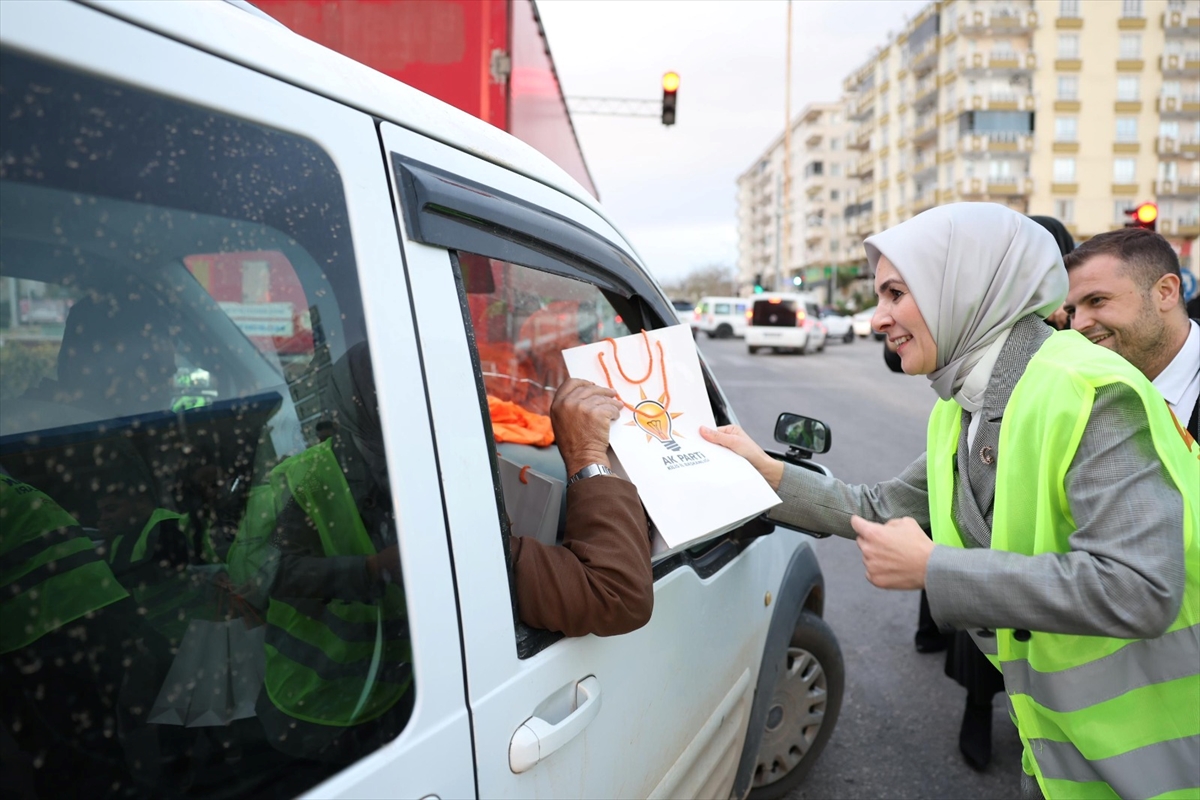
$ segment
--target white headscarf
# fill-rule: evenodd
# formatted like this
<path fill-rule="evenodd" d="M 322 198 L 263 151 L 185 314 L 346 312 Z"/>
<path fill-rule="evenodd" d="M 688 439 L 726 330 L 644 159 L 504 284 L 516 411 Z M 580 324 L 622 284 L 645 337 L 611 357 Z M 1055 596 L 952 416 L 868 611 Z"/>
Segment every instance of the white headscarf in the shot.
<path fill-rule="evenodd" d="M 1005 206 L 991 203 L 956 203 L 931 209 L 864 241 L 868 260 L 873 272 L 881 255 L 886 256 L 904 279 L 937 346 L 937 367 L 928 377 L 941 399 L 953 398 L 992 344 L 1022 318 L 1034 312 L 1044 319 L 1063 304 L 1069 284 L 1059 248 L 1052 235 L 1037 223 Z"/>

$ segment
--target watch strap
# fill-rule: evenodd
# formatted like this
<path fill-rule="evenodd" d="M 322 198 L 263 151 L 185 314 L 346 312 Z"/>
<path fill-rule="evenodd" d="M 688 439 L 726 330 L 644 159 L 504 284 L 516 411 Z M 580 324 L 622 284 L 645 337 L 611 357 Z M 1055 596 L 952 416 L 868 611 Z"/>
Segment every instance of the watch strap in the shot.
<path fill-rule="evenodd" d="M 570 486 L 588 478 L 604 475 L 615 475 L 610 468 L 601 464 L 591 464 L 584 467 L 578 471 L 568 479 L 567 485 Z"/>

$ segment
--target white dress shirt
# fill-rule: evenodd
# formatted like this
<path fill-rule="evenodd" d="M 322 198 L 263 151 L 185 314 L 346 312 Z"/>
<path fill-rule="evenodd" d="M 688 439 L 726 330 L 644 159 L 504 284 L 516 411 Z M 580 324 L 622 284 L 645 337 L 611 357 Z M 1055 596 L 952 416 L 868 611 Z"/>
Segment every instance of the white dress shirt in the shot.
<path fill-rule="evenodd" d="M 1200 395 L 1200 325 L 1195 321 L 1189 319 L 1189 334 L 1183 346 L 1166 368 L 1153 380 L 1153 384 L 1161 393 L 1174 413 L 1180 424 L 1186 426 L 1195 408 L 1197 400 Z"/>

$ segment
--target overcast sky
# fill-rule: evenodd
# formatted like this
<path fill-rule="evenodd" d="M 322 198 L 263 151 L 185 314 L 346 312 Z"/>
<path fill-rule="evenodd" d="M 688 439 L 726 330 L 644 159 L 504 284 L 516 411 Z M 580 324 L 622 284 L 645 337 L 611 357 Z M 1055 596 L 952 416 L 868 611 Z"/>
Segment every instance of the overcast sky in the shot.
<path fill-rule="evenodd" d="M 661 98 L 661 74 L 672 69 L 681 75 L 676 126 L 665 129 L 657 119 L 576 116 L 573 121 L 602 203 L 660 280 L 669 281 L 707 263 L 737 264 L 736 179 L 784 128 L 786 0 L 537 0 L 563 89 L 566 95 Z M 793 116 L 807 103 L 838 99 L 843 78 L 928 0 L 797 0 L 793 7 Z"/>

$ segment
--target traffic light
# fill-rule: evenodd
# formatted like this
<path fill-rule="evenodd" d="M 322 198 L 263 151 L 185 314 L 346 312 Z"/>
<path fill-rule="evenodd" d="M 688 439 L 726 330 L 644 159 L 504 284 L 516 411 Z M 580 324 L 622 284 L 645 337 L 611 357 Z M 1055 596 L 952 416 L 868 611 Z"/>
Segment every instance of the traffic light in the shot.
<path fill-rule="evenodd" d="M 1158 209 L 1155 203 L 1149 202 L 1145 202 L 1132 209 L 1125 211 L 1126 215 L 1131 217 L 1130 221 L 1126 223 L 1126 227 L 1135 227 L 1155 231 L 1158 214 Z"/>
<path fill-rule="evenodd" d="M 764 290 L 762 276 L 761 272 L 754 276 L 754 286 L 753 290 L 755 294 L 762 293 Z"/>
<path fill-rule="evenodd" d="M 675 124 L 677 93 L 680 83 L 680 76 L 674 72 L 668 72 L 663 75 L 662 82 L 663 89 L 662 112 L 661 120 L 664 126 L 670 126 Z"/>

